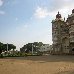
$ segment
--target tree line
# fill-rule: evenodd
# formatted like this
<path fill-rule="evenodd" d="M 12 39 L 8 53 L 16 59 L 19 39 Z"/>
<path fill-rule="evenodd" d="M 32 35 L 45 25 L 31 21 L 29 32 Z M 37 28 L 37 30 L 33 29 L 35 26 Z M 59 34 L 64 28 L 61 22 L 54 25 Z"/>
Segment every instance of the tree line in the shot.
<path fill-rule="evenodd" d="M 38 51 L 39 48 L 43 45 L 45 45 L 41 42 L 35 42 L 33 43 L 29 43 L 25 45 L 21 48 L 20 49 L 21 53 L 22 52 L 28 53 L 32 51 L 32 47 L 34 52 Z"/>
<path fill-rule="evenodd" d="M 0 42 L 0 54 L 3 52 L 7 51 L 7 45 L 8 45 L 8 51 L 12 49 L 14 50 L 15 48 L 16 50 L 16 46 L 12 44 L 11 44 L 4 44 Z"/>

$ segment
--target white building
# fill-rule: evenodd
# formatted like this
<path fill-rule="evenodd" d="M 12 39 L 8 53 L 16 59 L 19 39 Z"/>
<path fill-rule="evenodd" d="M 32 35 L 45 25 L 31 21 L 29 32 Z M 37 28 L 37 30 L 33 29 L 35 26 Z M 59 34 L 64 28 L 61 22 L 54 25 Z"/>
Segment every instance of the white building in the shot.
<path fill-rule="evenodd" d="M 42 45 L 39 50 L 41 52 L 50 51 L 50 45 L 48 44 L 44 44 L 46 45 Z"/>

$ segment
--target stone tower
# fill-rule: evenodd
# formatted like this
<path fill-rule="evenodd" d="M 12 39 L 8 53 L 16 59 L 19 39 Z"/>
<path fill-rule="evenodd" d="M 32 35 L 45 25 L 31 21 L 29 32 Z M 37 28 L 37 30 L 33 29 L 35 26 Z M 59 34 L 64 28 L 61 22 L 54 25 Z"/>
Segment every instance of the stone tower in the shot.
<path fill-rule="evenodd" d="M 69 48 L 71 53 L 74 53 L 74 8 L 72 11 L 72 14 L 68 16 L 67 21 L 68 26 L 69 24 Z"/>
<path fill-rule="evenodd" d="M 54 20 L 52 20 L 52 34 L 53 48 L 53 53 L 58 54 L 64 54 L 62 53 L 69 54 L 74 54 L 74 10 L 73 8 L 72 13 L 71 15 L 68 15 L 68 17 L 66 21 L 64 20 L 66 19 L 62 20 L 61 13 L 60 15 L 58 11 L 58 14 L 56 15 L 56 19 Z"/>
<path fill-rule="evenodd" d="M 56 18 L 55 20 L 52 20 L 52 34 L 53 48 L 53 53 L 57 54 L 68 53 L 69 53 L 68 46 L 69 48 L 69 32 L 68 34 L 69 31 L 68 26 L 65 21 L 65 20 L 62 19 L 61 14 L 60 15 L 58 11 L 58 15 L 57 13 Z M 67 52 L 67 50 L 68 50 L 68 51 Z"/>

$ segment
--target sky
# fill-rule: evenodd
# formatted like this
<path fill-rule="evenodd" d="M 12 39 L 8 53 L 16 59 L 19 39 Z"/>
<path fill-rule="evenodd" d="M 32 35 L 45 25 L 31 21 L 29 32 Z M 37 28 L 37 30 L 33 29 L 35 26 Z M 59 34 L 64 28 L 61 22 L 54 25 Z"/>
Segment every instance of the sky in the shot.
<path fill-rule="evenodd" d="M 55 20 L 55 17 L 58 11 L 59 11 L 62 16 L 62 18 L 66 17 L 67 18 L 69 13 L 70 15 L 72 12 L 72 10 L 74 6 L 74 0 L 0 0 L 0 42 L 4 43 L 8 43 L 13 44 L 17 46 L 17 50 L 21 49 L 19 48 L 28 43 L 37 42 L 43 42 L 45 44 L 50 44 L 54 43 L 52 41 L 52 23 L 51 23 L 54 18 Z"/>

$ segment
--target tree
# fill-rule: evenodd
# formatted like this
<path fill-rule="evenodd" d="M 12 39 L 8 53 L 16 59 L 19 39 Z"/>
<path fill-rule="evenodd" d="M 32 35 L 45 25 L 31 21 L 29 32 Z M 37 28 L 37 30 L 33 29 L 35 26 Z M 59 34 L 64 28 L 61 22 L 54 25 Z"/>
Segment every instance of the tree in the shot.
<path fill-rule="evenodd" d="M 13 52 L 15 48 L 16 50 L 16 46 L 12 44 L 8 44 L 8 51 L 12 49 L 13 49 Z M 4 44 L 3 47 L 4 51 L 7 51 L 7 44 Z"/>
<path fill-rule="evenodd" d="M 38 49 L 44 44 L 41 42 L 37 43 L 39 42 L 35 42 L 33 43 L 29 43 L 25 45 L 21 48 L 20 49 L 21 52 L 25 52 L 28 53 L 32 51 L 32 47 L 33 47 L 33 51 L 35 52 L 40 51 Z M 33 45 L 34 46 L 32 46 L 32 45 Z"/>
<path fill-rule="evenodd" d="M 42 42 L 39 42 L 39 47 L 40 47 L 44 44 Z"/>
<path fill-rule="evenodd" d="M 34 43 L 28 43 L 27 45 L 26 43 L 26 48 L 27 48 L 26 52 L 29 53 L 31 50 L 32 52 L 32 44 Z"/>
<path fill-rule="evenodd" d="M 21 52 L 25 52 L 27 48 L 27 46 L 25 45 L 21 48 L 20 49 Z"/>
<path fill-rule="evenodd" d="M 0 55 L 2 53 L 3 49 L 3 43 L 0 42 Z"/>
<path fill-rule="evenodd" d="M 7 51 L 7 44 L 4 44 L 0 42 L 0 54 L 5 51 Z M 8 51 L 12 49 L 13 49 L 13 52 L 15 48 L 16 50 L 16 46 L 12 44 L 8 44 Z"/>
<path fill-rule="evenodd" d="M 12 44 L 7 45 L 9 46 L 9 50 L 13 49 L 13 52 L 15 48 L 16 50 L 16 46 Z"/>

